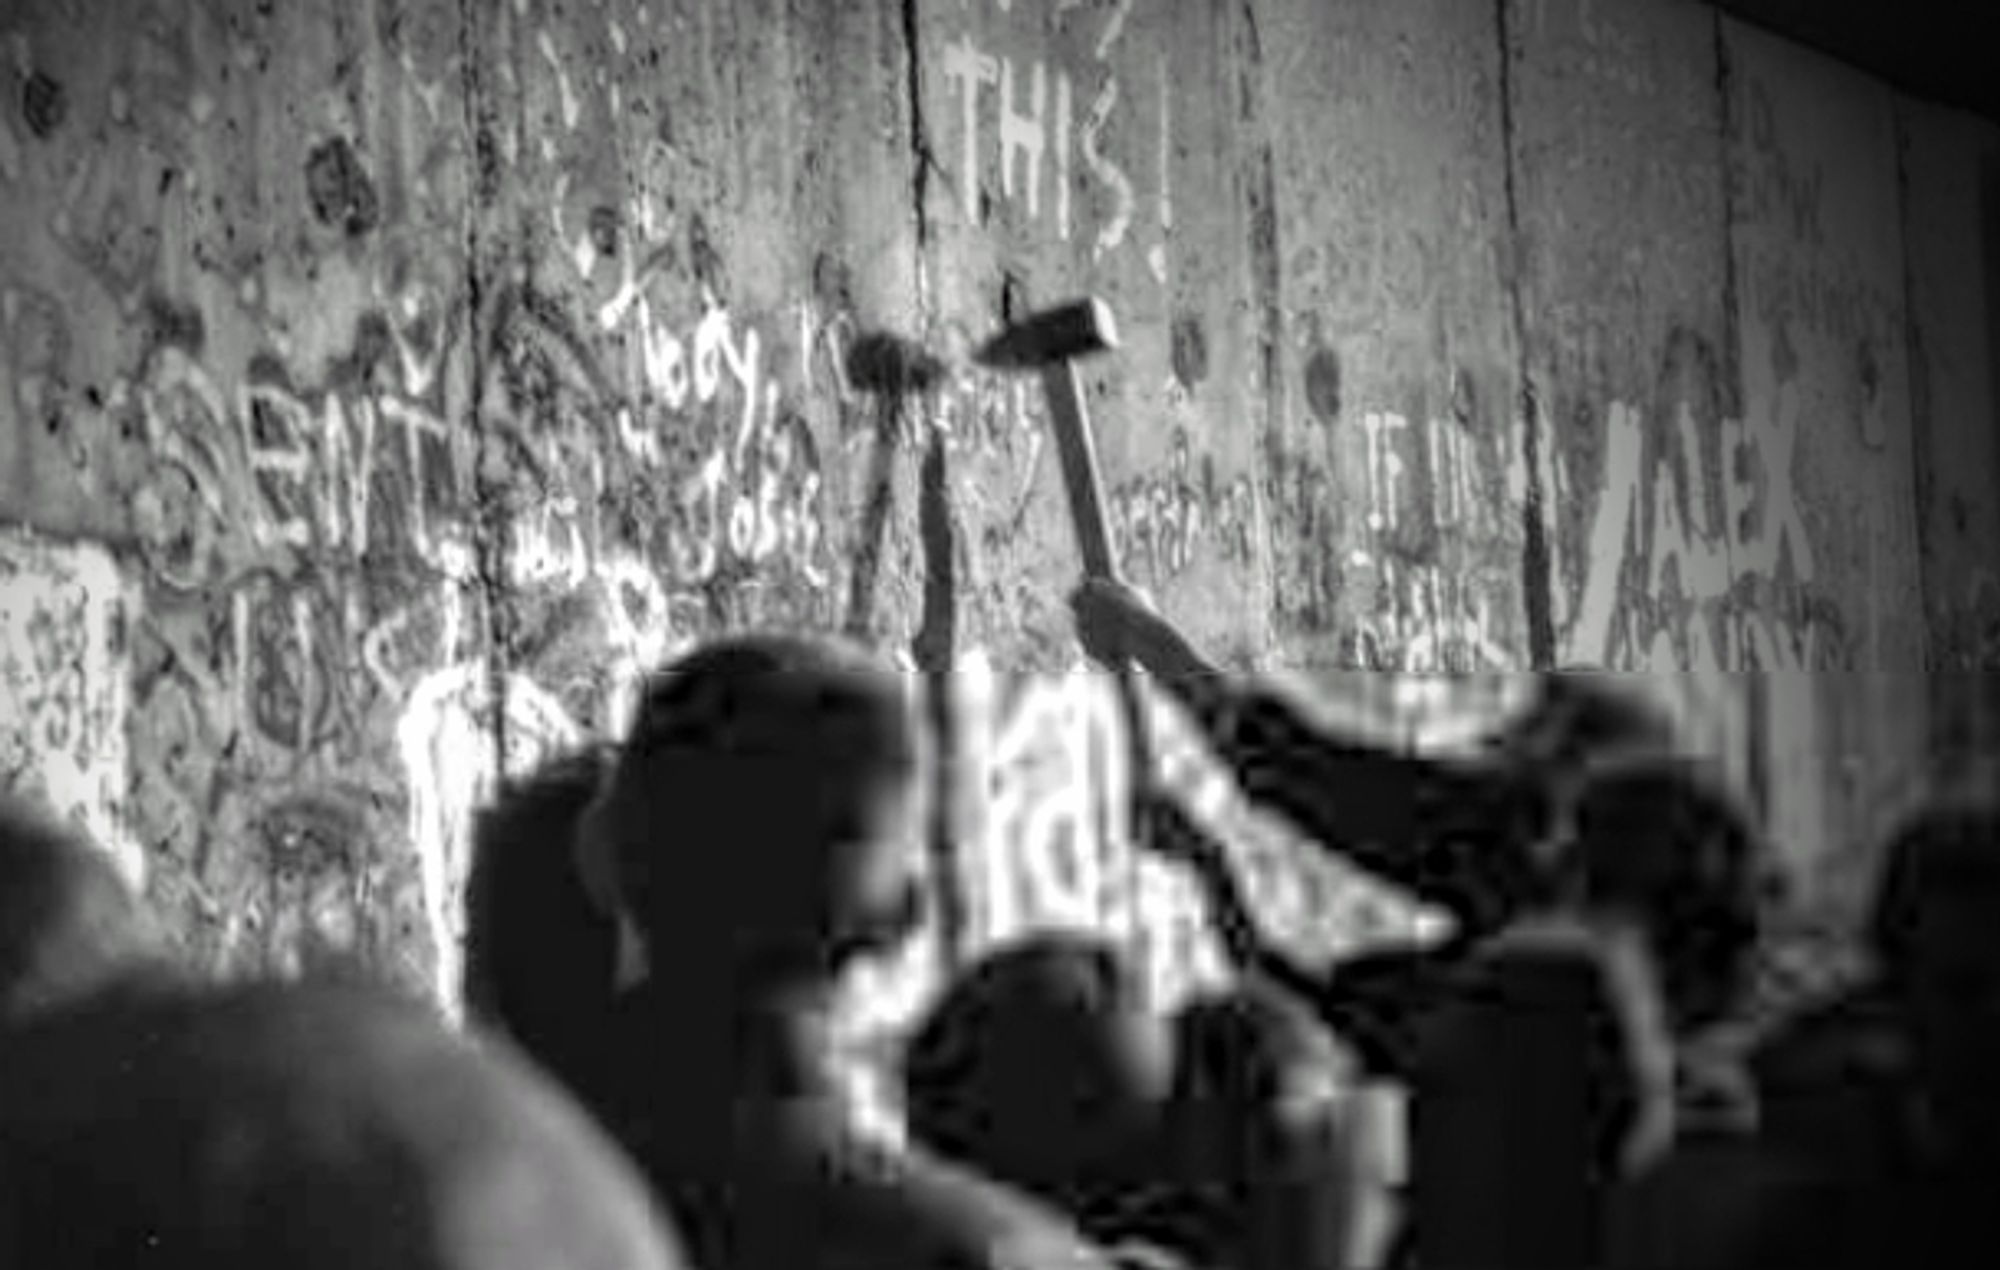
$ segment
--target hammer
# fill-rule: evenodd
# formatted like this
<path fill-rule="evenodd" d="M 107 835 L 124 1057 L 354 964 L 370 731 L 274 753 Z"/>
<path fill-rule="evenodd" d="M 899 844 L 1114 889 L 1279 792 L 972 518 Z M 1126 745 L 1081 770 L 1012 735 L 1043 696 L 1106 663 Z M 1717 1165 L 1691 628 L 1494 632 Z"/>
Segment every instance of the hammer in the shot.
<path fill-rule="evenodd" d="M 871 332 L 857 337 L 847 350 L 842 368 L 850 385 L 877 398 L 878 412 L 867 499 L 862 512 L 862 532 L 850 584 L 846 634 L 865 643 L 870 633 L 884 536 L 893 501 L 893 458 L 902 431 L 904 402 L 931 389 L 945 375 L 945 363 L 912 339 L 884 332 Z"/>
<path fill-rule="evenodd" d="M 998 371 L 1040 371 L 1086 578 L 1116 579 L 1118 574 L 1094 443 L 1075 359 L 1120 347 L 1111 309 L 1099 298 L 1090 297 L 1036 313 L 1004 329 L 974 352 L 974 362 Z M 1133 667 L 1123 660 L 1114 670 L 1126 719 L 1132 803 L 1129 830 L 1136 844 L 1142 845 L 1146 823 L 1144 792 L 1152 770 L 1150 734 Z"/>
<path fill-rule="evenodd" d="M 950 959 L 962 948 L 967 921 L 956 880 L 960 749 L 958 724 L 950 685 L 954 657 L 956 576 L 943 439 L 934 429 L 928 439 L 919 474 L 919 536 L 923 547 L 925 583 L 921 619 L 911 650 L 927 686 L 925 705 L 938 753 L 928 838 L 937 868 L 936 894 L 944 954 Z M 931 390 L 946 375 L 946 363 L 914 340 L 887 332 L 870 332 L 857 337 L 847 351 L 843 367 L 850 385 L 877 396 L 881 404 L 869 499 L 864 511 L 863 548 L 858 554 L 850 593 L 849 637 L 865 640 L 870 626 L 883 539 L 892 500 L 892 463 L 904 402 Z"/>

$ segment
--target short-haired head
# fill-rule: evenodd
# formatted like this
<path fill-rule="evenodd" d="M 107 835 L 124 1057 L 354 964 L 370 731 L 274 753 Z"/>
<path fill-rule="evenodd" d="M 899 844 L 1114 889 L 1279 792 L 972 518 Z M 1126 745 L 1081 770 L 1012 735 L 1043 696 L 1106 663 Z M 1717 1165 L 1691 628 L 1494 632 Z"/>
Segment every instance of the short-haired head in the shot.
<path fill-rule="evenodd" d="M 1629 682 L 1630 676 L 1596 667 L 1569 664 L 1539 676 L 1539 692 L 1528 719 L 1535 754 L 1551 766 L 1573 768 L 1613 755 L 1673 753 L 1681 747 L 1674 720 L 1653 697 Z"/>
<path fill-rule="evenodd" d="M 1087 1216 L 1126 1183 L 1136 1150 L 1149 1141 L 1167 1096 L 1169 1038 L 1164 1020 L 1150 1010 L 1136 969 L 1116 947 L 1093 935 L 1047 930 L 994 948 L 957 977 L 906 1046 L 903 1067 L 911 1129 L 925 1145 Z"/>
<path fill-rule="evenodd" d="M 1570 806 L 1571 847 L 1566 869 L 1575 899 L 1586 907 L 1634 918 L 1646 933 L 1658 959 L 1670 1011 L 1679 1027 L 1700 1027 L 1719 1020 L 1737 1005 L 1759 931 L 1767 855 L 1747 809 L 1711 768 L 1692 758 L 1659 753 L 1635 753 L 1592 766 L 1583 776 Z"/>
<path fill-rule="evenodd" d="M 1567 665 L 1535 674 L 1529 702 L 1494 739 L 1498 756 L 1506 760 L 1513 777 L 1507 803 L 1497 810 L 1505 819 L 1498 825 L 1545 868 L 1560 844 L 1560 824 L 1566 800 L 1583 771 L 1605 762 L 1680 752 L 1681 742 L 1674 720 L 1655 697 L 1628 681 L 1633 677 L 1596 667 Z"/>
<path fill-rule="evenodd" d="M 643 936 L 654 972 L 701 966 L 749 994 L 830 978 L 848 958 L 899 943 L 914 924 L 921 894 L 916 847 L 925 750 L 905 679 L 853 646 L 829 638 L 755 633 L 715 641 L 670 664 L 649 682 L 608 786 L 591 816 L 595 832 L 608 836 L 621 903 Z"/>
<path fill-rule="evenodd" d="M 1969 797 L 1942 798 L 1912 818 L 1893 837 L 1877 901 L 1873 933 L 1883 986 L 1910 1044 L 1912 1085 L 1938 1132 L 1930 1145 L 1970 1176 L 1991 1176 L 2000 1163 L 2000 1100 L 1994 1097 L 1993 1078 L 2000 1065 L 2000 940 L 1994 936 L 2000 917 L 2000 817 L 1987 796 Z"/>
<path fill-rule="evenodd" d="M 1196 996 L 1175 1015 L 1175 1084 L 1169 1115 L 1171 1151 L 1169 1165 L 1189 1212 L 1232 1226 L 1249 1218 L 1255 1196 L 1292 1171 L 1300 1159 L 1299 1145 L 1325 1137 L 1342 1091 L 1351 1087 L 1357 1066 L 1347 1049 L 1301 1001 L 1253 978 L 1217 993 Z"/>
<path fill-rule="evenodd" d="M 1225 991 L 1191 999 L 1176 1016 L 1176 1113 L 1228 1132 L 1232 1123 L 1245 1129 L 1297 1122 L 1323 1105 L 1331 1094 L 1357 1076 L 1357 1061 L 1302 1002 L 1254 979 Z"/>
<path fill-rule="evenodd" d="M 1964 927 L 2000 925 L 2000 807 L 1964 797 L 1939 800 L 1908 816 L 1891 834 L 1870 920 L 1870 943 L 1881 968 L 1893 983 L 1911 970 L 1918 935 L 1947 911 L 1969 918 Z"/>

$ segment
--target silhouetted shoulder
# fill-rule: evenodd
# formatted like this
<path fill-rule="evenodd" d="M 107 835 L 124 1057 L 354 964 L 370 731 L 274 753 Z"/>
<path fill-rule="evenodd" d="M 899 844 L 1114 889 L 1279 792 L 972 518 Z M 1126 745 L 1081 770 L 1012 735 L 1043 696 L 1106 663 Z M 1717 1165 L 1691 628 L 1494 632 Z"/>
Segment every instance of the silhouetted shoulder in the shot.
<path fill-rule="evenodd" d="M 0 1107 L 0 1263 L 45 1267 L 321 1267 L 366 1265 L 383 1270 L 525 1270 L 571 1265 L 623 1270 L 665 1270 L 679 1262 L 641 1181 L 577 1107 L 524 1065 L 451 1034 L 421 1006 L 361 988 L 264 985 L 223 991 L 110 994 L 36 1023 L 10 1040 Z"/>

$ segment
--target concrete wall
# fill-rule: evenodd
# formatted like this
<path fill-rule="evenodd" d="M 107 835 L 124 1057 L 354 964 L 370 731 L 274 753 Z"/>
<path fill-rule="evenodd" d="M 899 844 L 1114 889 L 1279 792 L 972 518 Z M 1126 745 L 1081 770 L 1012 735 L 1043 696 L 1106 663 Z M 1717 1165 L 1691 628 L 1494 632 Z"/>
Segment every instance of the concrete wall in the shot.
<path fill-rule="evenodd" d="M 1123 849 L 1121 731 L 1112 693 L 1082 668 L 1062 602 L 1078 564 L 1035 382 L 962 369 L 914 410 L 893 410 L 846 379 L 844 351 L 869 330 L 908 335 L 958 357 L 1010 315 L 1089 291 L 1109 299 L 1125 346 L 1084 366 L 1125 564 L 1177 619 L 1230 663 L 1285 671 L 1360 725 L 1410 729 L 1430 698 L 1392 690 L 1412 675 L 1577 663 L 1638 670 L 1764 803 L 1821 911 L 1848 913 L 1866 869 L 1846 867 L 1935 751 L 1990 748 L 1995 713 L 1962 684 L 1927 700 L 1925 666 L 1986 669 L 2000 652 L 1996 540 L 1996 134 L 1687 3 L 1568 0 L 904 0 L 510 0 L 492 5 L 43 1 L 0 18 L 0 705 L 4 773 L 89 818 L 218 966 L 294 965 L 325 944 L 355 947 L 413 983 L 447 981 L 468 815 L 499 773 L 617 722 L 639 670 L 702 635 L 759 624 L 847 630 L 955 684 L 965 937 L 1066 920 L 1131 933 L 1165 985 L 1210 964 L 1195 909 L 1172 875 Z M 1170 727 L 1163 766 L 1247 842 L 1281 925 L 1322 948 L 1408 915 L 1330 868 L 1303 868 Z"/>

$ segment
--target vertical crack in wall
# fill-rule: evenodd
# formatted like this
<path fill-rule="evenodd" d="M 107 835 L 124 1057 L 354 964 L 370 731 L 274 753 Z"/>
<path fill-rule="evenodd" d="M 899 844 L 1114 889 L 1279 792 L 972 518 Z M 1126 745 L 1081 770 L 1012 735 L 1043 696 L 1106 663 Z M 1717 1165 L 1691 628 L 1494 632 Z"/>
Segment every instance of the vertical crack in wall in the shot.
<path fill-rule="evenodd" d="M 861 509 L 858 539 L 848 578 L 847 613 L 843 627 L 849 638 L 866 643 L 872 638 L 880 569 L 888 521 L 893 505 L 893 464 L 901 423 L 899 407 L 889 399 L 885 389 L 871 389 L 876 407 L 864 501 Z"/>
<path fill-rule="evenodd" d="M 919 474 L 919 528 L 925 574 L 921 622 L 913 650 L 917 663 L 927 670 L 949 669 L 955 652 L 955 579 L 948 472 L 941 436 L 934 429 L 917 429 L 926 441 Z M 928 211 L 930 182 L 935 161 L 923 102 L 919 0 L 903 0 L 901 13 L 906 65 L 905 87 L 912 164 L 911 191 L 914 232 L 915 338 L 926 339 L 931 335 L 931 300 L 928 275 L 931 233 Z"/>
<path fill-rule="evenodd" d="M 1251 157 L 1238 177 L 1249 224 L 1248 254 L 1255 309 L 1259 322 L 1259 389 L 1265 402 L 1263 446 L 1266 461 L 1274 472 L 1281 459 L 1288 400 L 1282 360 L 1285 329 L 1275 163 L 1259 78 L 1262 68 L 1262 51 L 1254 0 L 1246 0 L 1240 9 L 1243 28 L 1238 47 L 1237 105 L 1240 123 L 1255 138 Z"/>
<path fill-rule="evenodd" d="M 1978 207 L 1979 243 L 1983 267 L 1980 275 L 1984 305 L 1986 370 L 1989 384 L 1989 416 L 1985 423 L 1990 435 L 2000 439 L 2000 141 L 1991 130 L 1981 136 L 1978 158 Z M 2000 744 L 2000 675 L 1982 674 L 1975 680 L 1980 686 L 1972 724 L 1977 744 L 1982 747 Z M 1971 617 L 1977 621 L 1977 643 L 1966 650 L 1969 665 L 1983 667 L 1992 665 L 1984 649 L 1990 626 L 1984 616 L 1984 605 L 1972 609 Z M 2000 465 L 1987 472 L 1988 488 L 2000 488 Z"/>
<path fill-rule="evenodd" d="M 1731 140 L 1737 127 L 1732 64 L 1726 34 L 1726 17 L 1719 8 L 1711 11 L 1716 91 L 1719 99 L 1718 158 L 1723 176 L 1723 345 L 1719 356 L 1724 418 L 1743 418 L 1741 363 L 1740 291 L 1734 237 L 1741 177 Z M 1771 748 L 1773 728 L 1772 679 L 1766 674 L 1751 675 L 1746 765 L 1750 798 L 1762 822 L 1769 825 L 1773 801 Z"/>
<path fill-rule="evenodd" d="M 1990 389 L 1988 425 L 1994 435 L 2000 436 L 2000 143 L 1991 132 L 1984 132 L 1978 159 L 1978 209 L 1979 239 L 1983 267 L 1980 274 L 1985 308 L 1986 366 Z M 1987 473 L 1995 488 L 2000 486 L 2000 468 Z"/>
<path fill-rule="evenodd" d="M 502 613 L 505 602 L 503 551 L 495 492 L 489 488 L 483 406 L 487 328 L 482 225 L 485 202 L 498 197 L 498 162 L 490 129 L 477 20 L 480 0 L 460 0 L 459 52 L 461 97 L 467 132 L 469 176 L 464 231 L 468 380 L 465 421 L 472 445 L 474 516 L 473 566 L 478 580 L 487 654 L 484 661 L 496 774 L 505 772 L 508 752 L 505 651 Z"/>
<path fill-rule="evenodd" d="M 1742 419 L 1744 390 L 1741 375 L 1741 353 L 1740 289 L 1735 243 L 1735 227 L 1739 213 L 1739 191 L 1743 176 L 1731 141 L 1737 129 L 1734 76 L 1725 27 L 1728 18 L 1718 9 L 1712 15 L 1716 86 L 1720 104 L 1718 159 L 1723 175 L 1723 345 L 1720 355 L 1725 417 Z"/>
<path fill-rule="evenodd" d="M 1508 293 L 1519 380 L 1518 407 L 1522 424 L 1522 459 L 1528 475 L 1523 509 L 1523 597 L 1531 668 L 1550 668 L 1556 664 L 1556 643 L 1552 612 L 1552 557 L 1545 511 L 1549 494 L 1543 487 L 1541 420 L 1523 294 L 1526 281 L 1527 254 L 1519 203 L 1510 0 L 1495 0 L 1499 63 L 1500 122 L 1503 146 L 1503 179 L 1506 208 L 1506 276 L 1501 279 Z"/>
<path fill-rule="evenodd" d="M 935 162 L 922 100 L 921 33 L 918 0 L 902 0 L 902 29 L 905 45 L 905 91 L 910 130 L 910 145 L 913 166 L 911 188 L 915 235 L 915 296 L 919 319 L 927 319 L 929 314 L 928 259 L 930 244 L 930 227 L 927 206 L 930 179 Z M 920 321 L 919 330 L 927 329 L 928 321 Z"/>
<path fill-rule="evenodd" d="M 925 683 L 924 703 L 934 741 L 935 775 L 928 836 L 935 870 L 940 949 L 948 968 L 956 965 L 968 945 L 968 912 L 957 848 L 960 837 L 957 809 L 963 774 L 957 770 L 962 747 L 951 687 L 958 643 L 956 541 L 944 434 L 933 428 L 924 430 L 925 444 L 918 476 L 918 526 L 924 573 L 920 622 L 911 651 Z M 919 340 L 932 335 L 929 259 L 932 244 L 928 200 L 935 160 L 923 100 L 919 0 L 903 0 L 901 12 L 905 54 L 905 91 L 910 133 L 915 329 Z M 894 436 L 885 439 L 893 455 Z"/>
<path fill-rule="evenodd" d="M 1915 269 L 1910 244 L 1910 139 L 1901 107 L 1892 101 L 1894 142 L 1896 147 L 1896 174 L 1899 240 L 1902 279 L 1903 329 L 1911 429 L 1911 469 L 1917 585 L 1922 620 L 1921 662 L 1927 671 L 1939 666 L 1941 650 L 1929 617 L 1942 608 L 1932 604 L 1932 517 L 1925 512 L 1932 507 L 1936 483 L 1929 437 L 1932 415 L 1928 372 L 1924 356 L 1923 331 L 1914 294 Z M 1942 712 L 1933 708 L 1929 713 L 1933 750 L 1943 738 L 1939 732 Z"/>
<path fill-rule="evenodd" d="M 933 430 L 926 444 L 919 472 L 918 515 L 925 574 L 922 623 L 916 637 L 916 659 L 919 665 L 929 668 L 949 668 L 956 647 L 956 566 L 948 467 L 942 432 Z"/>
<path fill-rule="evenodd" d="M 952 692 L 957 643 L 957 592 L 956 545 L 944 435 L 932 429 L 919 473 L 918 517 L 925 573 L 922 621 L 914 642 L 914 657 L 926 676 L 928 721 L 936 739 L 936 777 L 930 839 L 940 884 L 937 888 L 940 942 L 948 957 L 955 958 L 966 947 L 969 931 L 967 904 L 960 877 L 957 843 L 961 840 L 958 806 L 965 775 L 959 767 L 964 752 Z"/>

